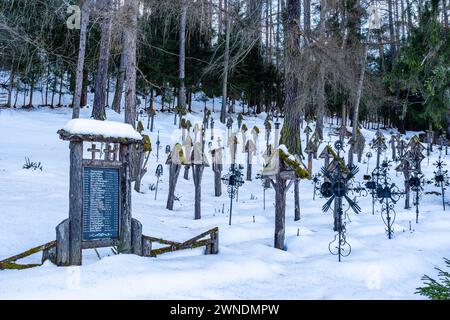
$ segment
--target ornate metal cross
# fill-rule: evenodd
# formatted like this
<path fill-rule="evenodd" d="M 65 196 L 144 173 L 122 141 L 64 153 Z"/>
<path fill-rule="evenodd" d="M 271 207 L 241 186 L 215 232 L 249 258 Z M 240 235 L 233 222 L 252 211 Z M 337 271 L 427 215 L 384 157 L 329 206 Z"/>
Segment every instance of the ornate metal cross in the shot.
<path fill-rule="evenodd" d="M 160 179 L 160 178 L 163 174 L 163 167 L 160 163 L 157 167 L 155 174 L 155 175 L 157 178 L 155 193 L 155 199 L 156 201 L 158 191 L 158 187 Z"/>
<path fill-rule="evenodd" d="M 238 190 L 244 183 L 243 175 L 242 171 L 244 168 L 240 165 L 232 164 L 229 170 L 229 173 L 225 175 L 222 179 L 223 183 L 227 186 L 227 192 L 230 199 L 230 206 L 229 225 L 231 225 L 232 217 L 233 200 L 238 196 Z"/>
<path fill-rule="evenodd" d="M 440 154 L 438 161 L 432 164 L 438 169 L 434 172 L 434 178 L 429 182 L 434 182 L 435 186 L 441 188 L 442 202 L 444 211 L 446 210 L 445 195 L 445 193 L 446 187 L 450 185 L 450 183 L 448 175 L 448 170 L 444 170 L 444 166 L 446 166 L 446 163 L 441 159 L 441 155 Z"/>
<path fill-rule="evenodd" d="M 406 193 L 404 191 L 400 191 L 398 187 L 393 183 L 392 184 L 389 176 L 389 172 L 390 162 L 385 160 L 382 164 L 380 170 L 381 177 L 376 185 L 376 196 L 382 206 L 381 209 L 381 215 L 384 222 L 386 226 L 386 230 L 389 239 L 391 239 L 394 231 L 393 226 L 396 217 L 396 213 L 394 209 L 395 204 L 399 201 L 400 197 Z"/>
<path fill-rule="evenodd" d="M 364 188 L 359 185 L 352 187 L 350 182 L 358 172 L 359 168 L 355 166 L 346 166 L 343 159 L 339 156 L 343 148 L 341 139 L 334 144 L 337 154 L 337 158 L 332 162 L 328 168 L 322 167 L 322 174 L 327 180 L 322 183 L 320 191 L 322 196 L 328 199 L 322 208 L 324 212 L 328 211 L 334 202 L 335 208 L 335 230 L 337 232 L 334 238 L 329 244 L 329 250 L 331 254 L 338 256 L 340 262 L 342 257 L 347 257 L 351 252 L 351 247 L 346 238 L 346 224 L 343 220 L 344 213 L 343 210 L 343 199 L 345 199 L 352 210 L 356 213 L 361 212 L 361 209 L 355 201 L 349 198 L 349 194 L 357 194 L 361 195 L 362 192 L 367 192 Z"/>

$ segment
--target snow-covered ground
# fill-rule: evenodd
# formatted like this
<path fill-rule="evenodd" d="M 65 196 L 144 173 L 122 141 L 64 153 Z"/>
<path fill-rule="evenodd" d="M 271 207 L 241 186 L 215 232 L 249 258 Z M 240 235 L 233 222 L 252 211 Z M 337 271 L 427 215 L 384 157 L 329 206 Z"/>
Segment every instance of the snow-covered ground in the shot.
<path fill-rule="evenodd" d="M 340 263 L 328 250 L 328 244 L 334 238 L 332 214 L 320 211 L 325 200 L 318 197 L 313 201 L 313 185 L 311 181 L 302 181 L 300 185 L 301 209 L 301 221 L 294 222 L 293 190 L 289 190 L 286 214 L 286 238 L 287 252 L 273 249 L 274 215 L 274 189 L 267 190 L 266 210 L 263 209 L 263 190 L 260 179 L 245 183 L 240 191 L 238 204 L 234 204 L 232 227 L 228 225 L 229 200 L 226 194 L 219 198 L 214 197 L 213 173 L 210 167 L 205 170 L 202 187 L 202 220 L 194 220 L 194 198 L 192 172 L 189 181 L 184 180 L 181 173 L 175 194 L 181 199 L 175 202 L 174 211 L 165 210 L 168 188 L 168 171 L 166 166 L 156 201 L 149 185 L 156 183 L 155 170 L 158 165 L 154 149 L 149 162 L 149 172 L 143 179 L 143 194 L 133 193 L 133 216 L 142 221 L 144 234 L 175 241 L 184 241 L 215 226 L 220 227 L 220 254 L 204 256 L 201 248 L 162 255 L 155 258 L 145 258 L 132 255 L 114 255 L 109 248 L 100 249 L 101 261 L 92 249 L 83 251 L 83 267 L 59 268 L 48 262 L 41 267 L 21 271 L 11 270 L 0 271 L 0 299 L 67 299 L 78 298 L 95 299 L 313 299 L 415 299 L 421 297 L 414 294 L 423 274 L 435 275 L 432 267 L 444 265 L 442 257 L 450 255 L 450 210 L 443 212 L 440 195 L 424 195 L 421 202 L 419 224 L 415 223 L 415 209 L 403 210 L 403 198 L 398 202 L 394 239 L 388 241 L 380 214 L 380 205 L 376 204 L 376 214 L 371 214 L 371 197 L 358 199 L 362 214 L 349 213 L 351 221 L 347 221 L 347 240 L 352 246 L 352 253 Z M 71 119 L 71 108 L 54 109 L 42 108 L 30 111 L 18 110 L 0 110 L 0 260 L 35 246 L 55 239 L 55 226 L 68 216 L 69 160 L 68 142 L 60 141 L 56 132 Z M 180 141 L 181 133 L 173 123 L 173 114 L 156 114 L 155 130 L 150 134 L 154 148 L 158 129 L 160 131 L 161 145 L 159 164 L 166 161 L 165 146 Z M 439 157 L 436 149 L 430 160 L 423 160 L 423 171 L 430 179 L 434 170 L 432 163 Z M 42 163 L 43 169 L 35 171 L 22 169 L 26 157 Z M 264 117 L 247 117 L 244 121 L 250 129 L 255 125 L 262 129 Z M 195 113 L 189 116 L 191 121 L 202 122 L 201 103 L 196 103 Z M 108 110 L 108 120 L 123 121 L 123 116 Z M 403 187 L 403 177 L 392 172 L 391 177 L 399 186 Z M 314 160 L 313 172 L 318 172 L 324 161 Z M 374 131 L 363 130 L 367 143 L 372 139 Z M 36 255 L 19 262 L 38 262 L 41 255 Z M 366 164 L 360 164 L 359 182 L 366 171 Z M 83 108 L 81 118 L 89 118 L 91 110 Z M 219 114 L 212 114 L 216 121 L 216 130 L 224 129 L 217 120 Z M 258 160 L 253 173 L 254 177 L 262 166 Z M 425 191 L 439 190 L 431 184 Z M 263 132 L 259 139 L 260 144 L 264 143 Z M 376 160 L 372 158 L 370 164 L 372 170 Z M 259 145 L 257 153 L 265 151 Z"/>

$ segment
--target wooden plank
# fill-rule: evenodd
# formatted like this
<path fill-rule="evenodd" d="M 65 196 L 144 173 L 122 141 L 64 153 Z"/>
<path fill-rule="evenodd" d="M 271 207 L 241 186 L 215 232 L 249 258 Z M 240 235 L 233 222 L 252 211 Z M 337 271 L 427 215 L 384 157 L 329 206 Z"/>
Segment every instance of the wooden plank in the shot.
<path fill-rule="evenodd" d="M 180 247 L 167 247 L 156 249 L 151 251 L 151 256 L 154 257 L 161 254 L 171 252 L 188 249 L 192 249 L 208 245 L 210 243 L 210 239 L 204 239 L 206 240 L 202 240 L 186 245 L 184 245 Z"/>
<path fill-rule="evenodd" d="M 70 238 L 70 265 L 81 265 L 82 263 L 82 202 L 82 169 L 83 147 L 83 142 L 70 141 L 70 181 L 69 202 Z"/>
<path fill-rule="evenodd" d="M 216 227 L 203 233 L 193 238 L 186 241 L 181 245 L 185 246 L 188 245 L 206 236 L 212 233 L 218 232 L 218 227 Z"/>
<path fill-rule="evenodd" d="M 156 243 L 164 244 L 172 246 L 178 246 L 182 245 L 182 243 L 171 241 L 165 240 L 160 238 L 156 238 L 148 236 L 142 235 L 143 239 L 153 242 L 158 242 Z"/>
<path fill-rule="evenodd" d="M 122 166 L 122 163 L 119 161 L 109 161 L 90 159 L 83 159 L 82 161 L 83 167 L 91 167 L 110 168 L 119 168 L 119 170 Z"/>
<path fill-rule="evenodd" d="M 42 265 L 40 264 L 20 264 L 8 262 L 6 263 L 0 263 L 0 270 L 11 269 L 21 270 L 26 269 L 37 267 Z"/>
<path fill-rule="evenodd" d="M 97 240 L 83 241 L 82 244 L 82 249 L 90 249 L 104 247 L 109 247 L 118 246 L 119 244 L 119 240 L 117 239 L 100 239 L 102 240 Z"/>

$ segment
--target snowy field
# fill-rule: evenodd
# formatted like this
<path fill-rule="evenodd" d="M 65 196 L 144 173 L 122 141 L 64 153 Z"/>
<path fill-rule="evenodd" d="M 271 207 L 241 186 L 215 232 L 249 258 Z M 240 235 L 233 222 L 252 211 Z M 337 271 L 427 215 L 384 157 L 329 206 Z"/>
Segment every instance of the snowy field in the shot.
<path fill-rule="evenodd" d="M 144 234 L 175 241 L 184 241 L 215 226 L 220 227 L 220 254 L 205 256 L 202 248 L 166 254 L 153 258 L 145 258 L 132 255 L 114 255 L 109 248 L 100 249 L 101 261 L 92 249 L 83 251 L 83 267 L 59 268 L 48 262 L 41 267 L 22 271 L 10 270 L 0 271 L 0 299 L 421 299 L 414 293 L 421 284 L 423 274 L 436 275 L 432 267 L 444 265 L 442 257 L 450 257 L 450 210 L 443 211 L 440 195 L 424 195 L 421 202 L 419 224 L 415 224 L 415 210 L 403 210 L 404 198 L 398 202 L 394 239 L 388 241 L 378 205 L 374 216 L 371 211 L 371 196 L 357 200 L 363 211 L 358 216 L 350 211 L 347 223 L 347 240 L 352 246 L 352 253 L 340 263 L 328 250 L 328 244 L 334 238 L 332 214 L 320 211 L 325 200 L 318 197 L 313 201 L 313 185 L 311 181 L 300 182 L 301 220 L 294 223 L 294 202 L 293 187 L 289 192 L 286 213 L 286 251 L 273 249 L 274 215 L 274 189 L 267 190 L 266 210 L 263 209 L 263 190 L 260 179 L 245 183 L 239 193 L 239 201 L 233 205 L 233 225 L 228 227 L 228 213 L 229 201 L 226 194 L 219 198 L 214 197 L 213 173 L 210 167 L 205 169 L 202 187 L 202 220 L 194 221 L 194 186 L 191 172 L 189 181 L 184 180 L 181 172 L 175 193 L 181 200 L 176 202 L 172 212 L 165 209 L 168 189 L 168 171 L 165 165 L 157 201 L 148 186 L 156 183 L 155 170 L 158 165 L 154 149 L 149 162 L 149 171 L 143 180 L 143 194 L 133 193 L 133 216 L 142 221 Z M 55 226 L 68 216 L 69 160 L 68 142 L 60 141 L 56 132 L 70 120 L 72 110 L 67 108 L 52 110 L 42 108 L 31 111 L 17 110 L 0 110 L 0 260 L 55 239 Z M 181 133 L 173 123 L 173 114 L 156 114 L 155 130 L 150 134 L 154 148 L 158 129 L 160 130 L 161 146 L 159 164 L 166 161 L 165 146 L 180 141 Z M 436 147 L 430 160 L 425 159 L 421 165 L 428 180 L 433 176 L 433 163 L 438 157 L 439 152 Z M 249 129 L 256 125 L 263 129 L 264 116 L 247 117 L 244 121 Z M 43 171 L 23 170 L 25 157 L 42 164 Z M 391 179 L 403 189 L 403 176 L 392 171 Z M 201 103 L 189 119 L 202 122 Z M 123 116 L 108 110 L 108 120 L 123 121 Z M 373 138 L 375 131 L 363 130 L 367 144 Z M 324 160 L 314 160 L 313 171 L 318 172 Z M 40 262 L 39 254 L 19 262 Z M 366 171 L 366 164 L 360 164 L 359 182 Z M 258 154 L 263 152 L 264 137 L 261 133 Z M 83 109 L 81 117 L 89 118 L 91 109 Z M 424 191 L 441 191 L 433 185 L 428 185 Z M 254 168 L 253 177 L 262 168 L 259 162 Z M 216 129 L 224 129 L 220 126 L 215 113 Z M 375 157 L 370 162 L 371 171 L 375 164 Z M 226 212 L 221 212 L 223 204 Z"/>

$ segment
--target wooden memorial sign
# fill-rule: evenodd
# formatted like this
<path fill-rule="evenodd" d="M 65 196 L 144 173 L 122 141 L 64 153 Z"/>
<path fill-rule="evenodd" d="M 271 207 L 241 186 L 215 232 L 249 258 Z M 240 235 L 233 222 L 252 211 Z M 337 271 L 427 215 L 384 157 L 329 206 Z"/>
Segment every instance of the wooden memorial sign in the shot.
<path fill-rule="evenodd" d="M 58 266 L 82 265 L 82 249 L 112 246 L 118 246 L 123 253 L 143 254 L 142 243 L 142 224 L 131 217 L 131 180 L 130 155 L 133 144 L 141 144 L 143 138 L 131 125 L 122 123 L 87 119 L 74 119 L 58 132 L 62 140 L 70 141 L 70 182 L 69 217 L 56 227 L 56 261 Z M 96 154 L 100 151 L 93 142 L 106 144 L 106 148 L 103 159 L 96 159 Z M 84 149 L 82 145 L 86 142 L 91 143 L 91 147 L 86 150 L 91 159 L 84 159 Z"/>
<path fill-rule="evenodd" d="M 115 245 L 119 237 L 120 201 L 120 163 L 116 166 L 105 166 L 88 163 L 83 164 L 83 195 L 82 238 L 83 242 L 100 240 L 105 241 L 110 241 L 111 245 Z"/>

